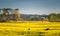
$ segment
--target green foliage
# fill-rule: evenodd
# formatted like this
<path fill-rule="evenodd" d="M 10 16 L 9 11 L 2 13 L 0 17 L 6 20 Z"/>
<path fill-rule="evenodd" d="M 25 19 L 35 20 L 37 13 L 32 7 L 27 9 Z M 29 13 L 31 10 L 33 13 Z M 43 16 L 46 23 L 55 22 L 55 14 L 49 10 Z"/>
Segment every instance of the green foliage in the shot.
<path fill-rule="evenodd" d="M 51 13 L 49 16 L 49 21 L 60 21 L 60 14 Z"/>
<path fill-rule="evenodd" d="M 0 13 L 2 11 L 2 13 L 0 14 L 1 15 L 1 19 L 0 20 L 2 21 L 5 20 L 5 21 L 10 21 L 10 17 L 12 15 L 12 19 L 15 18 L 19 20 L 20 16 L 18 12 L 19 9 L 4 8 L 0 9 Z M 16 15 L 12 15 L 12 10 Z M 15 12 L 17 12 L 16 14 Z M 13 17 L 13 16 L 15 16 L 15 17 Z M 10 15 L 11 14 L 11 15 Z"/>

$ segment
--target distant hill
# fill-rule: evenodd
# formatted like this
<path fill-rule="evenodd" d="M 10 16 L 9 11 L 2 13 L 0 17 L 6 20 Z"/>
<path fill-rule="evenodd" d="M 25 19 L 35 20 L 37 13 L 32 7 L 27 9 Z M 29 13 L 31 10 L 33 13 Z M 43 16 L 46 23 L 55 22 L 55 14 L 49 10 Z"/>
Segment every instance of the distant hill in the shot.
<path fill-rule="evenodd" d="M 28 20 L 31 18 L 32 20 L 35 19 L 33 20 L 39 19 L 40 20 L 45 19 L 43 20 L 48 19 L 48 16 L 50 15 L 33 15 L 21 14 L 20 17 L 25 19 Z"/>

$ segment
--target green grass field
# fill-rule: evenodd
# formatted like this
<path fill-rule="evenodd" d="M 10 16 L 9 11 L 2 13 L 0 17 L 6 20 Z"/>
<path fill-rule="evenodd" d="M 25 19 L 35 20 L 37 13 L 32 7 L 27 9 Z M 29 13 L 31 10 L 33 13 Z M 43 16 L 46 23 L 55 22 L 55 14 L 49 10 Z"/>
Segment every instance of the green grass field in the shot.
<path fill-rule="evenodd" d="M 0 23 L 0 36 L 60 36 L 60 22 L 7 22 L 5 23 Z"/>

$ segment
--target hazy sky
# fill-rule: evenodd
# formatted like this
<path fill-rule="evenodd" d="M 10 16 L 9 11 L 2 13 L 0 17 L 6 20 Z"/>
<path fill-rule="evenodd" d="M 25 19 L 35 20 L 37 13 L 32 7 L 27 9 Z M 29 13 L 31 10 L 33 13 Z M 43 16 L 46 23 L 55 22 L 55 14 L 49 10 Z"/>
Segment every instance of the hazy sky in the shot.
<path fill-rule="evenodd" d="M 25 14 L 39 14 L 39 15 L 43 14 L 56 13 L 60 13 L 60 0 L 0 0 L 0 8 L 19 8 L 20 9 L 20 13 Z"/>

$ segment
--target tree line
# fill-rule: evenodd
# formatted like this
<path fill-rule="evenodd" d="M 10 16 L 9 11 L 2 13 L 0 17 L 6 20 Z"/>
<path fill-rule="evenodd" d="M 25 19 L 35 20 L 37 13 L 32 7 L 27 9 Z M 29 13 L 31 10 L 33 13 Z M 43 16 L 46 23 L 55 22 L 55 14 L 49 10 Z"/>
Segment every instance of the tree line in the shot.
<path fill-rule="evenodd" d="M 55 22 L 59 22 L 60 20 L 60 13 L 56 14 L 57 13 L 52 13 L 50 14 L 48 20 L 49 18 L 49 21 Z"/>
<path fill-rule="evenodd" d="M 27 20 L 24 15 L 23 18 L 20 18 L 21 13 L 20 15 L 19 10 L 18 8 L 14 9 L 8 8 L 3 8 L 1 9 L 0 10 L 0 21 L 7 21 L 14 20 L 19 21 L 17 20 L 21 21 L 21 20 L 25 21 L 26 20 L 27 22 Z M 28 19 L 28 21 L 33 21 L 33 20 L 36 21 L 45 21 L 45 20 L 53 22 L 60 21 L 60 13 L 56 14 L 57 13 L 52 13 L 48 15 L 48 18 L 36 16 L 30 16 Z"/>
<path fill-rule="evenodd" d="M 14 9 L 8 8 L 3 8 L 1 9 L 0 10 L 0 21 L 6 21 L 15 20 L 19 20 L 20 16 L 19 11 L 18 13 L 19 9 L 18 8 Z"/>

